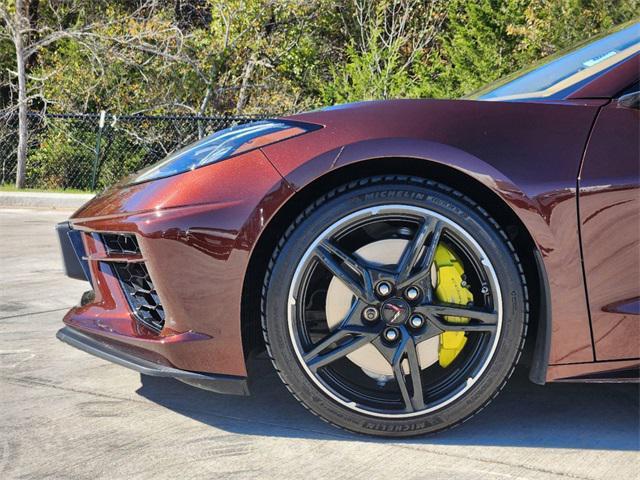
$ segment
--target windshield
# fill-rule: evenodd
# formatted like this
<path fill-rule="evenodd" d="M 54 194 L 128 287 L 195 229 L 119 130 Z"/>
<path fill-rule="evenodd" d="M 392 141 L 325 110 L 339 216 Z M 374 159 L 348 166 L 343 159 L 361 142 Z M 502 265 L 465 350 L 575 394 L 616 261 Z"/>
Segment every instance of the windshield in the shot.
<path fill-rule="evenodd" d="M 580 48 L 573 49 L 567 54 L 556 55 L 522 71 L 496 82 L 469 97 L 484 100 L 500 101 L 541 98 L 564 98 L 570 91 L 574 90 L 591 79 L 597 74 L 602 72 L 640 51 L 640 23 L 635 23 L 627 27 L 594 41 L 588 43 Z"/>

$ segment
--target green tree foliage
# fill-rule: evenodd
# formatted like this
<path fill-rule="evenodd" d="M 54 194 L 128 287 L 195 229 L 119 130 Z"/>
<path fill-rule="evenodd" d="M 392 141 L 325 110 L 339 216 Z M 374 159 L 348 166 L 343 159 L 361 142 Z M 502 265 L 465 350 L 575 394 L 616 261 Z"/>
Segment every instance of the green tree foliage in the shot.
<path fill-rule="evenodd" d="M 524 24 L 524 12 L 527 6 L 528 0 L 480 0 L 472 2 L 461 0 L 452 0 L 448 6 L 448 17 L 446 31 L 442 38 L 440 50 L 430 66 L 437 75 L 429 75 L 428 68 L 421 86 L 429 93 L 434 93 L 438 96 L 454 97 L 473 90 L 518 68 L 519 62 L 516 54 L 519 39 L 510 33 L 511 26 Z"/>
<path fill-rule="evenodd" d="M 430 51 L 444 20 L 444 2 L 438 1 L 425 2 L 418 0 L 393 0 L 374 2 L 367 0 L 354 0 L 353 11 L 347 10 L 344 23 L 351 26 L 344 54 L 345 60 L 336 65 L 329 66 L 332 80 L 321 86 L 322 103 L 328 104 L 356 100 L 382 99 L 409 96 L 416 88 L 416 71 L 424 54 Z"/>
<path fill-rule="evenodd" d="M 510 34 L 522 38 L 518 47 L 524 61 L 528 62 L 566 48 L 609 29 L 615 25 L 626 22 L 638 14 L 639 2 L 635 0 L 557 0 L 551 2 L 547 0 L 532 0 L 528 5 L 525 11 L 525 20 L 524 25 L 514 25 L 510 27 Z"/>
<path fill-rule="evenodd" d="M 212 114 L 223 112 L 248 113 L 291 110 L 308 107 L 313 96 L 308 95 L 319 68 L 329 63 L 329 45 L 321 36 L 322 30 L 315 28 L 321 20 L 324 1 L 301 2 L 292 0 L 268 1 L 260 0 L 198 1 L 186 2 L 182 0 L 174 3 L 173 8 L 166 7 L 130 14 L 125 3 L 108 2 L 104 14 L 110 21 L 96 24 L 88 38 L 90 45 L 82 39 L 72 38 L 64 39 L 40 54 L 38 65 L 33 69 L 35 77 L 48 79 L 43 85 L 44 97 L 51 100 L 51 111 L 95 111 L 103 109 L 120 112 Z"/>
<path fill-rule="evenodd" d="M 615 25 L 633 19 L 638 13 L 638 0 L 478 0 L 471 2 L 463 0 L 453 0 L 448 3 L 447 20 L 437 51 L 422 69 L 422 83 L 419 93 L 424 96 L 451 97 L 463 96 L 498 78 L 524 67 L 541 58 L 572 46 Z"/>
<path fill-rule="evenodd" d="M 28 68 L 31 108 L 59 112 L 94 112 L 102 109 L 120 113 L 275 113 L 301 110 L 332 103 L 396 97 L 459 97 L 519 68 L 634 17 L 638 9 L 638 0 L 305 0 L 150 0 L 146 1 L 84 0 L 49 1 L 29 0 L 31 36 L 41 37 L 59 29 L 73 32 L 41 47 L 29 60 Z M 15 101 L 14 53 L 8 36 L 0 32 L 0 106 L 10 107 Z"/>
<path fill-rule="evenodd" d="M 15 42 L 17 4 L 24 7 L 23 36 L 28 108 L 53 113 L 78 113 L 104 110 L 118 114 L 279 114 L 352 101 L 408 97 L 454 98 L 463 96 L 492 81 L 636 17 L 639 0 L 171 0 L 0 0 L 0 146 L 16 142 L 17 76 Z M 87 178 L 94 158 L 96 130 L 63 121 L 41 128 L 30 127 L 26 185 L 65 188 L 71 178 Z M 101 167 L 100 182 L 110 183 L 124 170 L 129 171 L 147 163 L 146 151 L 153 151 L 165 133 L 146 128 L 145 139 L 120 136 L 105 140 L 106 148 L 132 149 L 127 165 L 106 163 Z M 3 173 L 15 158 L 5 155 L 1 163 Z M 142 140 L 148 149 L 132 148 Z"/>

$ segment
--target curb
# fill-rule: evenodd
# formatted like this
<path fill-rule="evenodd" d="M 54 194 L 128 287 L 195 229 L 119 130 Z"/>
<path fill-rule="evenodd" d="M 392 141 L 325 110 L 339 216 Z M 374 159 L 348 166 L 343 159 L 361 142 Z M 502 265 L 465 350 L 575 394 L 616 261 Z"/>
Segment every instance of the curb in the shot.
<path fill-rule="evenodd" d="M 0 192 L 0 207 L 25 208 L 36 208 L 57 209 L 74 210 L 79 208 L 95 196 L 91 194 L 63 193 L 33 192 Z"/>

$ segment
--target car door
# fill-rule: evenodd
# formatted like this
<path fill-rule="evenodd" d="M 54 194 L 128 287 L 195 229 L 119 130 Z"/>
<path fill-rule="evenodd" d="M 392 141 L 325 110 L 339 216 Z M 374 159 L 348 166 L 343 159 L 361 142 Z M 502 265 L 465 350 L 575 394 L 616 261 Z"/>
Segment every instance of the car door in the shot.
<path fill-rule="evenodd" d="M 634 92 L 621 100 L 614 100 L 602 109 L 596 120 L 587 147 L 579 178 L 579 216 L 584 270 L 596 361 L 640 358 L 640 191 L 639 187 L 640 167 L 640 111 L 638 107 L 638 93 Z"/>

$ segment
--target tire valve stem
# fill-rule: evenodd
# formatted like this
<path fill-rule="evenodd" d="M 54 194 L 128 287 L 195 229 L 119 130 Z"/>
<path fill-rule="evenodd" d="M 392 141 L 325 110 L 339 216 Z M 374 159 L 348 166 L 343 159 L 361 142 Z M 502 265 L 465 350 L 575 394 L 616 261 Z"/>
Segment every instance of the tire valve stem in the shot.
<path fill-rule="evenodd" d="M 483 284 L 482 288 L 481 289 L 481 293 L 485 295 L 488 294 L 489 290 L 489 289 L 486 284 Z"/>

